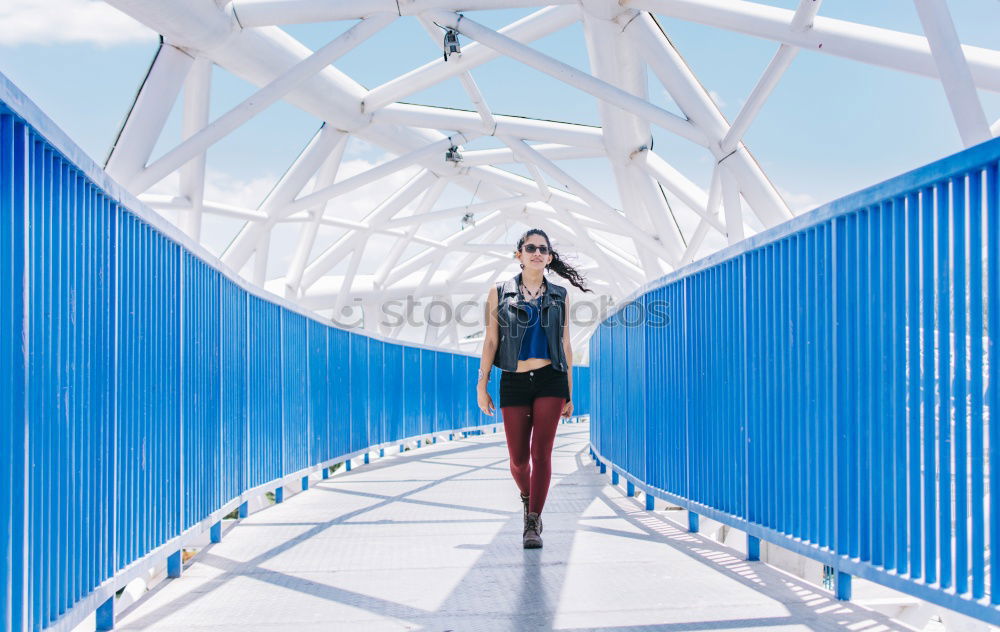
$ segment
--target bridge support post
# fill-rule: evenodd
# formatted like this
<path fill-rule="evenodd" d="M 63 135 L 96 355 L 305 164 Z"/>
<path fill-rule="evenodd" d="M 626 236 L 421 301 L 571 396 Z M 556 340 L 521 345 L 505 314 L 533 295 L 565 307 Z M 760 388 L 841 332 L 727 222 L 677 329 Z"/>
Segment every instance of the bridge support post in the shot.
<path fill-rule="evenodd" d="M 448 438 L 449 442 L 450 441 L 454 440 L 454 435 L 453 433 L 449 433 Z"/>
<path fill-rule="evenodd" d="M 379 451 L 379 456 L 380 458 L 385 456 L 385 453 L 384 448 L 380 448 Z"/>
<path fill-rule="evenodd" d="M 645 495 L 645 509 L 648 511 L 653 511 L 655 507 L 655 499 L 652 495 L 647 492 Z"/>
<path fill-rule="evenodd" d="M 112 594 L 108 599 L 99 606 L 96 612 L 96 632 L 102 632 L 109 631 L 114 629 L 114 608 L 115 596 Z"/>
<path fill-rule="evenodd" d="M 692 533 L 697 533 L 699 529 L 699 515 L 689 510 L 688 515 L 688 521 L 689 531 Z"/>
<path fill-rule="evenodd" d="M 370 453 L 366 452 L 363 459 L 364 464 L 369 464 L 370 462 Z"/>
<path fill-rule="evenodd" d="M 276 488 L 274 493 L 275 499 L 275 503 L 278 504 L 282 503 L 284 494 L 283 493 L 284 489 L 283 485 Z"/>
<path fill-rule="evenodd" d="M 611 479 L 612 485 L 618 486 L 619 482 L 619 474 L 618 472 L 613 470 L 612 473 Z"/>
<path fill-rule="evenodd" d="M 244 518 L 248 517 L 249 512 L 248 505 L 248 501 L 244 501 L 239 507 L 238 514 L 239 518 Z"/>
<path fill-rule="evenodd" d="M 220 543 L 222 539 L 221 524 L 221 520 L 212 525 L 210 529 L 210 543 Z"/>
<path fill-rule="evenodd" d="M 405 444 L 401 443 L 399 446 L 399 452 L 402 453 L 405 451 Z"/>
<path fill-rule="evenodd" d="M 747 561 L 759 561 L 760 557 L 760 538 L 747 534 Z"/>
<path fill-rule="evenodd" d="M 351 471 L 351 461 L 352 460 L 348 459 L 345 461 L 346 469 L 345 471 Z"/>
<path fill-rule="evenodd" d="M 433 436 L 435 437 L 432 437 L 432 443 L 435 444 L 437 443 L 437 436 Z M 418 448 L 419 446 L 419 441 L 418 443 Z"/>
<path fill-rule="evenodd" d="M 627 496 L 630 497 L 634 497 L 635 495 L 635 487 L 633 482 L 629 481 L 628 480 L 626 484 Z"/>
<path fill-rule="evenodd" d="M 835 584 L 836 599 L 846 601 L 851 599 L 852 593 L 852 578 L 850 574 L 838 570 L 836 575 Z"/>
<path fill-rule="evenodd" d="M 605 474 L 606 472 L 607 467 L 605 463 L 601 462 L 599 464 L 601 474 Z"/>
<path fill-rule="evenodd" d="M 301 487 L 302 491 L 305 491 L 309 489 L 309 476 L 303 476 L 301 480 Z"/>
<path fill-rule="evenodd" d="M 417 448 L 423 447 L 422 446 L 422 440 L 418 439 L 417 442 Z M 436 436 L 434 439 L 435 443 L 436 441 Z"/>
<path fill-rule="evenodd" d="M 177 578 L 181 577 L 182 571 L 182 551 L 178 550 L 167 557 L 167 570 L 168 578 Z"/>
<path fill-rule="evenodd" d="M 322 479 L 327 480 L 325 479 L 329 479 L 330 474 L 329 467 L 323 467 L 322 470 Z"/>

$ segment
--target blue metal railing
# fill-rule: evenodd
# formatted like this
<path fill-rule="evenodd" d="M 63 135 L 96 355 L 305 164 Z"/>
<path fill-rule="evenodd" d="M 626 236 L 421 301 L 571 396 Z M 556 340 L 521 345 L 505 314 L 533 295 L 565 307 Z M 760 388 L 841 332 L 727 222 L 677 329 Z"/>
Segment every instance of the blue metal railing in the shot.
<path fill-rule="evenodd" d="M 595 457 L 638 488 L 748 533 L 751 556 L 762 538 L 828 564 L 838 571 L 838 595 L 849 599 L 851 575 L 861 576 L 995 624 L 1000 623 L 999 565 L 990 565 L 990 543 L 1000 539 L 1000 497 L 990 495 L 999 480 L 1000 423 L 990 423 L 990 412 L 1000 409 L 998 338 L 1000 334 L 1000 207 L 998 185 L 999 138 L 839 200 L 646 285 L 602 324 L 591 341 L 593 406 L 591 433 Z M 659 310 L 667 316 L 656 323 L 650 316 Z"/>
<path fill-rule="evenodd" d="M 0 74 L 0 392 L 0 627 L 6 630 L 39 630 L 56 624 L 68 628 L 97 609 L 99 627 L 112 623 L 114 592 L 154 564 L 167 560 L 169 574 L 180 572 L 180 548 L 190 538 L 210 528 L 215 539 L 220 518 L 237 508 L 245 516 L 248 499 L 273 489 L 280 499 L 282 486 L 379 445 L 446 431 L 494 424 L 499 420 L 480 413 L 473 394 L 478 358 L 391 343 L 321 324 L 275 296 L 269 299 L 222 270 L 212 257 L 161 221 L 114 183 Z M 589 395 L 587 367 L 574 368 L 577 414 L 585 414 Z M 490 385 L 496 402 L 497 378 Z"/>

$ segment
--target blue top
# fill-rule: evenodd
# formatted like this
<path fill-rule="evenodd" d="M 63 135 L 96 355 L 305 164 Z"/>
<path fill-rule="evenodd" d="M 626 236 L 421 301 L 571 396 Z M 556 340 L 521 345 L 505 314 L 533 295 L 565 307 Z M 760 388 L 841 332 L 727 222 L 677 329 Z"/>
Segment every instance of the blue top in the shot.
<path fill-rule="evenodd" d="M 518 360 L 525 360 L 531 358 L 550 358 L 546 336 L 542 328 L 540 317 L 540 310 L 539 305 L 533 302 L 525 302 L 529 316 L 528 327 L 524 335 L 520 349 Z"/>

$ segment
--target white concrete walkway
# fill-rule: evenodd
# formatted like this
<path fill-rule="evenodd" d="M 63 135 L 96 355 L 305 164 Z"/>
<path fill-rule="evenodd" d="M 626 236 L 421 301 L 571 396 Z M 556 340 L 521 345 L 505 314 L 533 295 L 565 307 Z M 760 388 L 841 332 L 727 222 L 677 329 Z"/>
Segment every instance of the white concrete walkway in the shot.
<path fill-rule="evenodd" d="M 380 459 L 330 479 L 244 520 L 192 560 L 180 579 L 166 581 L 120 617 L 118 630 L 365 630 L 497 631 L 558 630 L 882 630 L 903 628 L 883 616 L 853 604 L 838 604 L 828 595 L 760 562 L 746 563 L 715 541 L 687 533 L 666 515 L 681 517 L 681 512 L 645 512 L 639 500 L 628 498 L 593 466 L 587 451 L 588 424 L 562 424 L 555 446 L 553 483 L 544 512 L 544 549 L 527 551 L 521 548 L 521 506 L 509 472 L 503 434 L 488 434 L 433 445 Z"/>

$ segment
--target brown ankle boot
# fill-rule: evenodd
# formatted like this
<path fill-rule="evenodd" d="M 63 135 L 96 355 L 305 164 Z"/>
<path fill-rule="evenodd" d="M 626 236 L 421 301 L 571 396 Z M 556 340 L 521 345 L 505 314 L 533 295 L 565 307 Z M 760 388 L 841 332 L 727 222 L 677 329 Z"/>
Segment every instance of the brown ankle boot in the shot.
<path fill-rule="evenodd" d="M 534 512 L 528 512 L 526 520 L 523 535 L 523 547 L 527 549 L 542 548 L 542 541 L 540 534 L 542 527 L 542 522 L 538 513 Z"/>

